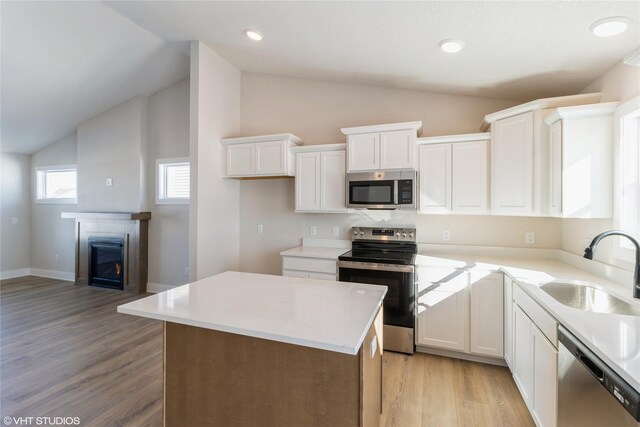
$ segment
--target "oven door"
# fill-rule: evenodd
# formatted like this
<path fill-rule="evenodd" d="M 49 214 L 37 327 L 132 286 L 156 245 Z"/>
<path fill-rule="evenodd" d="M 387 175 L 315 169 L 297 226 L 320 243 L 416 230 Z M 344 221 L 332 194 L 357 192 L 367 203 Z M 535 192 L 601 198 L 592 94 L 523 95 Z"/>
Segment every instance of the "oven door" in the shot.
<path fill-rule="evenodd" d="M 388 290 L 383 302 L 384 310 L 384 324 L 401 327 L 414 328 L 414 309 L 415 269 L 413 265 L 401 265 L 370 263 L 347 261 L 338 261 L 339 281 L 388 286 Z"/>

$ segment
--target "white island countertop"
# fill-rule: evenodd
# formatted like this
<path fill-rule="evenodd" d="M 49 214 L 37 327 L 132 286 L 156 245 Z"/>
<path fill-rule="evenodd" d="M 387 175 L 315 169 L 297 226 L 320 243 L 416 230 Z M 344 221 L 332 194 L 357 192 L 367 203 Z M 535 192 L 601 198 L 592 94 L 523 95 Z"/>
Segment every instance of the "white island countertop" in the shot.
<path fill-rule="evenodd" d="M 357 354 L 387 291 L 386 286 L 381 286 L 246 273 L 229 271 L 119 306 L 117 312 L 236 334 L 353 355 Z"/>

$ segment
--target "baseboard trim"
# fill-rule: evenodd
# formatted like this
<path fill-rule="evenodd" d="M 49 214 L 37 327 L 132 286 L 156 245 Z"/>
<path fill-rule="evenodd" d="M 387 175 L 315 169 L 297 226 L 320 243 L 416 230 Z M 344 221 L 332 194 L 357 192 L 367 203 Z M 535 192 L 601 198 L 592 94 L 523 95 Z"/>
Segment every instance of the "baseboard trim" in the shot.
<path fill-rule="evenodd" d="M 170 285 L 157 283 L 147 282 L 147 292 L 152 293 L 159 293 L 175 288 L 181 285 Z"/>
<path fill-rule="evenodd" d="M 417 352 L 424 353 L 441 356 L 454 358 L 464 360 L 495 365 L 500 366 L 507 366 L 507 365 L 504 359 L 478 355 L 449 350 L 433 348 L 432 347 L 417 345 L 416 350 Z"/>
<path fill-rule="evenodd" d="M 72 272 L 68 272 L 51 270 L 35 268 L 30 268 L 30 275 L 61 280 L 75 282 L 75 274 Z"/>
<path fill-rule="evenodd" d="M 31 273 L 29 268 L 23 268 L 21 269 L 9 270 L 0 272 L 0 280 L 4 280 L 9 279 L 20 277 L 27 276 Z"/>

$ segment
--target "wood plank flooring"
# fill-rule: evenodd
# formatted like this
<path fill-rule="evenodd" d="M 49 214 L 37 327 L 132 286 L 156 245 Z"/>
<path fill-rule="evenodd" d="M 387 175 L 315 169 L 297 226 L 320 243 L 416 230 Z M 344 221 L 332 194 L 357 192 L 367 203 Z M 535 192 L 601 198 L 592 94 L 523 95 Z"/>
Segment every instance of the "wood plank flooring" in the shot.
<path fill-rule="evenodd" d="M 134 295 L 104 289 L 74 286 L 69 282 L 33 277 L 25 277 L 0 281 L 0 416 L 62 416 L 79 417 L 83 426 L 162 426 L 162 326 L 161 322 L 116 313 L 116 306 L 138 298 Z M 384 356 L 383 387 L 383 414 L 380 425 L 385 427 L 523 426 L 534 425 L 507 368 L 423 354 L 408 356 L 387 352 Z"/>

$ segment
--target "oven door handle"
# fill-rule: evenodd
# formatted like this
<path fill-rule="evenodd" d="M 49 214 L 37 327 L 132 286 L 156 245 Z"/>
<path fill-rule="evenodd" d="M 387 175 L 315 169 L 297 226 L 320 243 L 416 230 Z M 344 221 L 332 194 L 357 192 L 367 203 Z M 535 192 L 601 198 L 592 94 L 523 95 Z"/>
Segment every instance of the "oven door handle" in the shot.
<path fill-rule="evenodd" d="M 362 262 L 346 261 L 338 261 L 338 268 L 346 268 L 364 270 L 386 271 L 393 272 L 413 273 L 415 271 L 415 267 L 412 265 L 397 265 L 393 264 L 371 263 Z"/>

